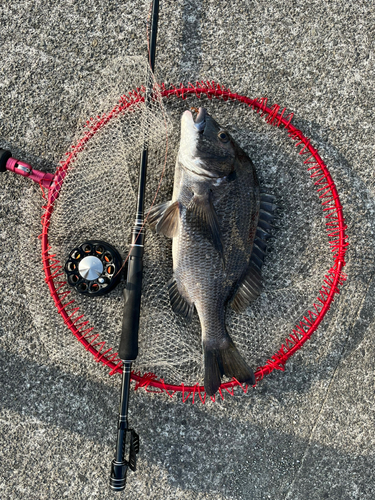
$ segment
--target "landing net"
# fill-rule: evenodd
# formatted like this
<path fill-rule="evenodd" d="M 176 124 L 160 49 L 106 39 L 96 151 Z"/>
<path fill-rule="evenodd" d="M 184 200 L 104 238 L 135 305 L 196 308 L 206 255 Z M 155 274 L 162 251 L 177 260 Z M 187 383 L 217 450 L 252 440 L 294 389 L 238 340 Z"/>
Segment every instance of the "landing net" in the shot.
<path fill-rule="evenodd" d="M 97 360 L 107 366 L 112 374 L 122 371 L 122 364 L 116 352 L 121 330 L 124 281 L 108 295 L 92 299 L 78 294 L 67 285 L 63 267 L 71 249 L 87 240 L 98 239 L 106 241 L 118 249 L 124 259 L 127 255 L 136 202 L 139 158 L 145 140 L 149 150 L 146 206 L 150 207 L 158 190 L 156 203 L 171 199 L 175 161 L 179 145 L 180 117 L 185 108 L 203 106 L 226 129 L 252 159 L 263 187 L 276 196 L 279 208 L 278 232 L 263 268 L 264 291 L 257 301 L 241 315 L 227 309 L 227 327 L 238 349 L 251 367 L 256 368 L 256 382 L 275 369 L 284 370 L 285 363 L 315 332 L 343 283 L 347 235 L 338 192 L 327 167 L 310 141 L 293 123 L 293 114 L 266 99 L 252 99 L 213 82 L 171 86 L 154 82 L 154 99 L 149 109 L 144 105 L 145 91 L 141 84 L 149 77 L 147 65 L 135 59 L 130 73 L 132 84 L 127 91 L 116 96 L 99 93 L 91 104 L 96 113 L 87 115 L 72 146 L 58 167 L 54 184 L 49 190 L 43 216 L 42 257 L 46 280 L 57 309 L 70 331 Z M 146 230 L 143 289 L 138 357 L 134 365 L 133 379 L 138 387 L 173 394 L 181 391 L 183 400 L 205 400 L 200 324 L 197 316 L 189 323 L 174 314 L 170 306 L 166 285 L 172 274 L 171 240 Z M 219 391 L 221 397 L 239 387 L 246 392 L 248 388 L 234 380 L 225 380 Z M 164 169 L 163 182 L 158 187 Z"/>

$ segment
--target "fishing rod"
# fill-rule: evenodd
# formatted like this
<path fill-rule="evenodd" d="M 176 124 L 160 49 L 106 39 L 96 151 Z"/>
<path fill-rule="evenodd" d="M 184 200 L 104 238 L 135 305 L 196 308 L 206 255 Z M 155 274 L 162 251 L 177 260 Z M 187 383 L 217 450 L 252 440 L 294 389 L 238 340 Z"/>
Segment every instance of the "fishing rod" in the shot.
<path fill-rule="evenodd" d="M 123 363 L 123 371 L 115 457 L 112 462 L 110 480 L 110 488 L 115 491 L 121 491 L 125 489 L 127 469 L 136 470 L 136 455 L 139 450 L 139 435 L 128 426 L 128 407 L 132 364 L 138 356 L 138 336 L 140 313 L 144 246 L 144 206 L 148 153 L 148 145 L 144 143 L 140 161 L 136 217 L 131 236 L 131 248 L 129 253 L 126 284 L 124 291 L 124 305 L 122 327 L 119 349 L 119 356 Z M 151 31 L 149 57 L 149 62 L 151 74 L 146 84 L 145 105 L 150 107 L 152 96 L 152 76 L 154 72 L 159 6 L 159 0 L 153 0 L 152 5 Z M 127 446 L 129 450 L 128 459 L 125 458 Z"/>

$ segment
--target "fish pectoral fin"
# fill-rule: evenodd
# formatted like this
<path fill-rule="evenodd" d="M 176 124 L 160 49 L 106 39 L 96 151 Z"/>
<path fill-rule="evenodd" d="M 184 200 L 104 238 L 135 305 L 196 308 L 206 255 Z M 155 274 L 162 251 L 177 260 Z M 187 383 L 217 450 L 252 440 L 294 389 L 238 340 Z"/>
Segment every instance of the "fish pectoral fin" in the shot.
<path fill-rule="evenodd" d="M 151 228 L 151 229 L 155 230 L 156 225 L 163 215 L 167 208 L 171 205 L 171 201 L 167 201 L 160 204 L 154 205 L 151 207 L 147 213 L 147 221 Z"/>
<path fill-rule="evenodd" d="M 232 309 L 237 312 L 243 312 L 260 294 L 262 290 L 261 275 L 260 270 L 254 262 L 250 258 L 250 264 L 247 271 L 246 275 L 242 279 L 240 283 L 236 293 L 231 303 Z"/>
<path fill-rule="evenodd" d="M 194 215 L 197 223 L 202 232 L 208 234 L 212 241 L 215 248 L 220 255 L 225 266 L 224 253 L 221 232 L 216 212 L 212 204 L 209 194 L 205 195 L 197 195 L 195 194 L 187 207 L 188 212 Z"/>
<path fill-rule="evenodd" d="M 235 378 L 238 382 L 256 385 L 255 376 L 253 371 L 247 364 L 228 335 L 228 343 L 224 346 L 220 348 L 214 348 L 203 345 L 204 355 L 204 385 L 206 393 L 210 396 L 214 396 L 221 384 L 221 377 L 225 375 L 230 378 Z"/>
<path fill-rule="evenodd" d="M 192 318 L 193 313 L 194 309 L 194 305 L 191 305 L 183 298 L 178 289 L 176 280 L 173 277 L 167 284 L 170 300 L 171 306 L 174 312 L 184 317 L 189 320 Z"/>
<path fill-rule="evenodd" d="M 170 201 L 155 206 L 150 209 L 147 219 L 152 229 L 156 230 L 157 233 L 161 233 L 170 238 L 172 238 L 177 235 L 178 231 L 179 217 L 179 205 L 178 201 L 173 203 Z"/>

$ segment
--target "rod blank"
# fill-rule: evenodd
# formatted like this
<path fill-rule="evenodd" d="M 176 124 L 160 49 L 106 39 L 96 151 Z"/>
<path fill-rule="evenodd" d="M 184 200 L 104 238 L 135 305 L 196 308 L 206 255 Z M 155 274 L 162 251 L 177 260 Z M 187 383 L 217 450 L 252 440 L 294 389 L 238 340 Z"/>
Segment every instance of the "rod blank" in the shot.
<path fill-rule="evenodd" d="M 131 373 L 131 367 L 138 354 L 138 336 L 140 313 L 143 265 L 144 223 L 144 202 L 146 182 L 148 153 L 147 144 L 144 144 L 140 164 L 136 218 L 132 232 L 131 250 L 129 254 L 126 286 L 124 290 L 124 307 L 122 329 L 119 350 L 119 356 L 123 363 L 123 371 L 117 439 L 115 458 L 112 462 L 110 481 L 110 488 L 115 491 L 121 491 L 125 489 L 127 469 L 136 470 L 136 455 L 139 450 L 139 438 L 133 429 L 128 428 L 128 409 Z M 152 13 L 150 51 L 149 60 L 151 71 L 154 72 L 158 20 L 159 0 L 153 0 Z M 152 95 L 151 79 L 146 84 L 145 105 L 150 106 Z M 127 444 L 129 448 L 129 459 L 125 458 Z"/>

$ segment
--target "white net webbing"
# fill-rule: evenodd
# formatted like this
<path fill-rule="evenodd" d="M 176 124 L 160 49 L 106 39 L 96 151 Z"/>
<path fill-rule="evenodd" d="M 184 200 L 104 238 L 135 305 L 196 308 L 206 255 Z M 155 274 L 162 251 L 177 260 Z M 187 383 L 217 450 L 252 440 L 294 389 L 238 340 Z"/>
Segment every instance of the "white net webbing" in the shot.
<path fill-rule="evenodd" d="M 314 301 L 321 285 L 323 276 L 332 264 L 320 202 L 306 169 L 284 130 L 271 127 L 249 108 L 238 102 L 192 97 L 183 100 L 176 97 L 162 100 L 159 96 L 148 110 L 144 104 L 137 105 L 113 118 L 93 136 L 71 166 L 65 179 L 51 219 L 49 241 L 53 251 L 64 264 L 71 249 L 89 239 L 101 239 L 116 247 L 124 258 L 127 254 L 130 232 L 134 221 L 140 152 L 146 139 L 149 150 L 146 208 L 152 203 L 164 165 L 167 147 L 166 170 L 156 203 L 171 199 L 175 159 L 178 151 L 181 113 L 192 106 L 205 106 L 218 122 L 225 127 L 252 159 L 263 187 L 276 197 L 281 212 L 277 224 L 280 228 L 263 269 L 264 291 L 257 301 L 240 316 L 228 308 L 227 315 L 228 330 L 243 356 L 253 368 L 261 365 L 278 350 L 283 340 Z M 190 324 L 175 315 L 170 307 L 166 285 L 172 274 L 171 240 L 151 232 L 146 226 L 142 312 L 139 336 L 139 355 L 134 367 L 143 373 L 152 372 L 170 384 L 194 384 L 202 381 L 202 358 L 199 321 L 196 315 Z M 77 304 L 103 340 L 117 350 L 121 329 L 124 280 L 117 288 L 103 297 L 90 298 L 71 291 Z M 77 140 L 83 136 L 86 119 L 106 113 L 116 105 L 121 95 L 144 84 L 148 74 L 146 61 L 136 58 L 118 66 L 121 83 L 101 92 L 96 89 L 82 113 L 82 122 L 77 134 Z"/>

